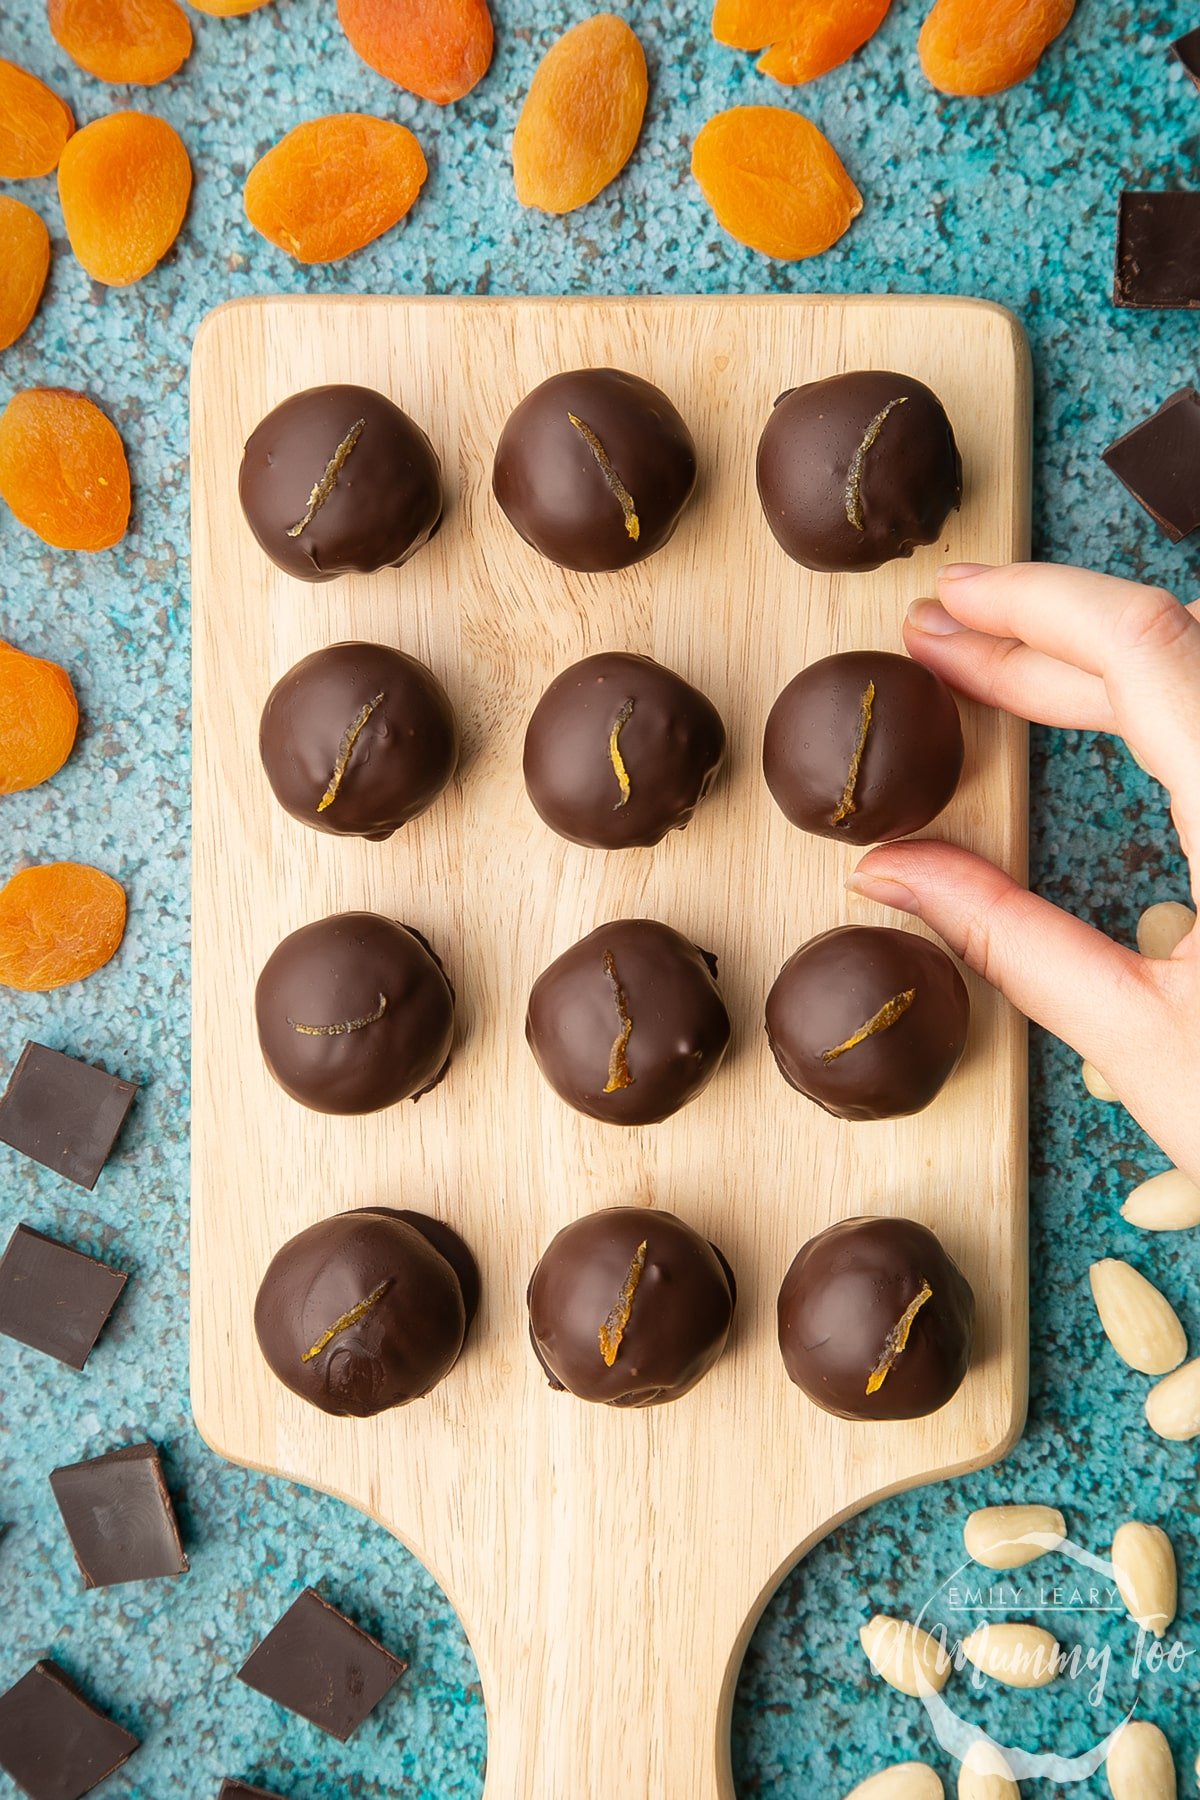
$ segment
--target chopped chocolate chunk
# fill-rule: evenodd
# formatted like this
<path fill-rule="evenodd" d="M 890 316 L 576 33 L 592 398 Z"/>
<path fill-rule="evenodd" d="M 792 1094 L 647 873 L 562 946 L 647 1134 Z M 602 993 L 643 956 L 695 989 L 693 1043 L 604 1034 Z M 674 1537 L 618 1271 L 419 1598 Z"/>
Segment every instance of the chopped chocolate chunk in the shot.
<path fill-rule="evenodd" d="M 1200 87 L 1200 29 L 1196 29 L 1177 40 L 1171 46 L 1173 52 L 1197 86 Z"/>
<path fill-rule="evenodd" d="M 57 1665 L 43 1659 L 0 1698 L 0 1766 L 31 1800 L 79 1800 L 126 1762 L 138 1747 L 139 1740 L 96 1709 Z"/>
<path fill-rule="evenodd" d="M 1120 201 L 1118 251 L 1114 298 L 1117 305 L 1125 308 L 1200 309 L 1200 192 L 1123 192 Z"/>
<path fill-rule="evenodd" d="M 306 1589 L 249 1657 L 238 1674 L 245 1683 L 344 1743 L 383 1699 L 408 1666 L 310 1589 Z"/>
<path fill-rule="evenodd" d="M 127 1275 L 19 1223 L 0 1261 L 0 1332 L 78 1370 L 83 1368 L 125 1285 Z"/>
<path fill-rule="evenodd" d="M 241 1781 L 226 1779 L 220 1789 L 217 1800 L 281 1800 L 280 1796 L 271 1791 L 260 1788 Z"/>
<path fill-rule="evenodd" d="M 1174 543 L 1180 541 L 1200 526 L 1200 393 L 1192 386 L 1173 394 L 1160 409 L 1102 452 L 1105 463 Z"/>
<path fill-rule="evenodd" d="M 93 1189 L 118 1137 L 137 1090 L 136 1084 L 113 1076 L 103 1070 L 33 1042 L 26 1043 L 0 1104 L 0 1141 L 88 1190 Z"/>
<path fill-rule="evenodd" d="M 50 1482 L 87 1589 L 185 1573 L 189 1567 L 156 1446 L 145 1442 L 51 1472 Z"/>

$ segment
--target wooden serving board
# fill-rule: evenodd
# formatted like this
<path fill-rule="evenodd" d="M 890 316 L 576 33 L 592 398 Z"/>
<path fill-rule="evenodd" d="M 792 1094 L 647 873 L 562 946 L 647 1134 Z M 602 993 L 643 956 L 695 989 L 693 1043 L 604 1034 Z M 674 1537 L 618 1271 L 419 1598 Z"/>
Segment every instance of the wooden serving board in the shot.
<path fill-rule="evenodd" d="M 193 363 L 195 733 L 193 1395 L 199 1429 L 221 1455 L 337 1493 L 384 1523 L 427 1563 L 458 1609 L 478 1659 L 489 1716 L 487 1800 L 728 1800 L 730 1704 L 745 1643 L 780 1577 L 832 1526 L 879 1496 L 998 1459 L 1014 1441 L 1025 1415 L 1027 1342 L 1024 1029 L 978 981 L 968 1060 L 934 1108 L 909 1122 L 851 1126 L 830 1119 L 783 1084 L 766 1047 L 761 1009 L 774 973 L 802 940 L 837 923 L 886 917 L 844 894 L 852 852 L 793 830 L 773 806 L 759 770 L 762 728 L 774 695 L 807 662 L 837 649 L 901 647 L 901 617 L 944 560 L 1004 560 L 1027 554 L 1030 388 L 1025 341 L 1011 316 L 981 303 L 908 299 L 356 300 L 238 301 L 206 321 Z M 436 1212 L 467 1236 L 482 1266 L 484 1303 L 461 1363 L 428 1400 L 368 1422 L 329 1419 L 281 1388 L 258 1356 L 250 1320 L 259 1277 L 284 1239 L 323 1216 L 373 1202 Z M 876 365 L 917 375 L 943 396 L 967 468 L 965 507 L 930 550 L 866 576 L 816 577 L 789 562 L 770 536 L 754 493 L 754 445 L 779 390 L 835 372 Z M 634 1201 L 675 1210 L 723 1247 L 738 1276 L 739 1308 L 728 1353 L 690 1397 L 647 1413 L 598 1408 L 550 1391 L 527 1345 L 524 1288 L 543 1245 L 581 1212 Z M 906 1212 L 935 1227 L 970 1276 L 980 1303 L 978 1354 L 965 1386 L 946 1410 L 916 1425 L 851 1426 L 820 1413 L 786 1379 L 775 1339 L 775 1293 L 794 1252 L 818 1229 L 861 1211 Z M 258 970 L 279 939 L 308 920 L 361 907 L 415 924 L 443 955 L 459 996 L 459 1034 L 449 1078 L 428 1098 L 365 1119 L 329 1118 L 298 1107 L 269 1079 L 257 1047 L 251 997 Z M 702 471 L 699 491 L 671 545 L 627 575 L 590 577 L 560 572 L 519 541 L 490 496 L 491 452 L 510 408 L 550 372 L 606 363 L 644 374 L 669 392 L 696 434 Z M 735 1034 L 728 1064 L 701 1099 L 660 1127 L 624 1132 L 575 1116 L 542 1081 L 523 1040 L 524 1000 L 539 969 L 599 922 L 624 915 L 660 916 L 718 955 Z M 449 504 L 441 534 L 403 570 L 311 588 L 274 569 L 244 526 L 235 490 L 242 443 L 263 414 L 295 390 L 325 381 L 359 381 L 390 394 L 428 430 L 443 460 Z M 607 647 L 652 654 L 705 689 L 730 727 L 730 766 L 690 828 L 654 850 L 604 854 L 564 844 L 533 814 L 520 781 L 523 727 L 545 684 L 572 660 Z M 257 719 L 270 686 L 307 651 L 352 636 L 395 644 L 423 659 L 445 680 L 465 729 L 462 771 L 445 800 L 384 846 L 313 834 L 276 807 L 257 758 Z M 966 707 L 967 777 L 939 830 L 1021 873 L 1026 851 L 1025 732 L 1014 721 Z"/>

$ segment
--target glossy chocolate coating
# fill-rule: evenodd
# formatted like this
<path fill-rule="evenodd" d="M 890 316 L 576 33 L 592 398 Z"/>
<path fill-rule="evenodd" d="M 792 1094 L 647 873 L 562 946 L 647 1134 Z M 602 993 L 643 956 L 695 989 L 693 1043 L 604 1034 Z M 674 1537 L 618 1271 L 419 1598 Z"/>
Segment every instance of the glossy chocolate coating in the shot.
<path fill-rule="evenodd" d="M 425 1396 L 444 1378 L 458 1358 L 478 1302 L 478 1274 L 468 1247 L 447 1225 L 414 1212 L 379 1208 L 349 1212 L 318 1222 L 286 1243 L 273 1258 L 260 1285 L 255 1306 L 255 1329 L 263 1355 L 278 1379 L 302 1398 L 330 1414 L 367 1417 Z"/>
<path fill-rule="evenodd" d="M 579 1219 L 561 1230 L 548 1245 L 529 1283 L 530 1339 L 552 1386 L 594 1403 L 641 1408 L 678 1399 L 700 1381 L 724 1351 L 734 1313 L 735 1291 L 732 1275 L 721 1253 L 683 1221 L 669 1213 L 643 1207 L 616 1207 Z M 647 1249 L 611 1366 L 601 1349 L 601 1332 L 620 1303 L 642 1243 Z"/>
<path fill-rule="evenodd" d="M 820 1407 L 840 1417 L 855 1420 L 907 1420 L 935 1413 L 955 1395 L 966 1374 L 972 1354 L 975 1307 L 973 1292 L 959 1268 L 930 1229 L 907 1219 L 862 1217 L 837 1223 L 810 1241 L 796 1256 L 783 1282 L 778 1299 L 779 1343 L 789 1377 Z M 930 1294 L 912 1318 L 904 1348 L 897 1351 L 891 1337 L 927 1284 Z M 891 1349 L 895 1359 L 874 1394 L 867 1391 L 873 1373 L 885 1366 Z"/>
<path fill-rule="evenodd" d="M 440 962 L 420 934 L 411 928 L 369 912 L 333 915 L 294 931 L 273 951 L 258 980 L 255 1003 L 260 1043 L 270 1073 L 295 1100 L 317 1111 L 339 1114 L 369 1113 L 424 1094 L 439 1083 L 448 1065 L 454 1029 L 454 994 Z"/>
<path fill-rule="evenodd" d="M 457 720 L 442 684 L 424 664 L 388 646 L 351 642 L 314 652 L 293 667 L 273 688 L 261 717 L 259 743 L 263 765 L 278 802 L 294 817 L 315 830 L 382 841 L 427 809 L 448 786 L 457 764 L 460 742 Z"/>
<path fill-rule="evenodd" d="M 877 370 L 840 375 L 790 390 L 780 397 L 760 439 L 757 462 L 758 492 L 771 530 L 788 555 L 806 567 L 823 572 L 868 571 L 934 541 L 962 497 L 962 465 L 952 428 L 938 397 L 912 377 Z"/>
<path fill-rule="evenodd" d="M 572 570 L 590 572 L 616 571 L 640 562 L 667 544 L 694 489 L 697 471 L 695 446 L 688 427 L 665 394 L 639 377 L 608 368 L 579 370 L 551 377 L 523 399 L 505 424 L 495 454 L 493 489 L 500 506 L 521 537 L 551 561 Z M 627 518 L 627 508 L 597 453 L 597 445 L 626 493 L 637 522 L 636 536 Z"/>
<path fill-rule="evenodd" d="M 965 756 L 962 729 L 955 699 L 941 679 L 907 657 L 880 652 L 852 652 L 824 658 L 798 674 L 779 695 L 768 718 L 763 745 L 763 771 L 774 800 L 791 823 L 812 833 L 858 845 L 888 841 L 921 830 L 942 811 L 956 792 Z"/>
<path fill-rule="evenodd" d="M 767 1035 L 777 1063 L 787 1082 L 828 1111 L 850 1121 L 865 1121 L 907 1116 L 929 1106 L 956 1068 L 965 1050 L 970 1018 L 969 994 L 954 962 L 941 947 L 914 933 L 887 928 L 849 926 L 829 931 L 806 944 L 782 967 L 765 1004 Z M 851 1048 L 850 1040 L 878 1020 L 875 1030 Z M 885 1023 L 886 1009 L 895 1009 L 893 1022 Z"/>
<path fill-rule="evenodd" d="M 660 1123 L 697 1096 L 717 1072 L 728 1046 L 731 1025 L 716 980 L 716 958 L 657 920 L 632 919 L 607 923 L 581 940 L 543 971 L 530 993 L 525 1033 L 540 1069 L 554 1090 L 575 1109 L 606 1123 L 628 1126 Z M 604 1092 L 613 1076 L 614 1054 L 624 1035 L 624 1070 L 617 1073 L 626 1083 Z"/>
<path fill-rule="evenodd" d="M 564 838 L 587 847 L 610 849 L 656 845 L 669 831 L 684 828 L 709 790 L 724 760 L 726 736 L 722 719 L 708 698 L 672 671 L 644 656 L 611 652 L 591 656 L 560 673 L 544 693 L 529 721 L 524 748 L 524 776 L 529 797 L 542 819 Z M 625 771 L 627 789 L 621 782 L 617 764 Z"/>
<path fill-rule="evenodd" d="M 403 564 L 432 536 L 441 520 L 443 501 L 440 463 L 425 433 L 391 400 L 371 389 L 349 384 L 306 389 L 283 402 L 260 422 L 246 444 L 239 476 L 240 501 L 254 536 L 271 560 L 291 575 L 310 582 L 325 582 L 345 573 L 369 573 Z M 316 505 L 317 491 L 329 476 L 328 492 Z"/>

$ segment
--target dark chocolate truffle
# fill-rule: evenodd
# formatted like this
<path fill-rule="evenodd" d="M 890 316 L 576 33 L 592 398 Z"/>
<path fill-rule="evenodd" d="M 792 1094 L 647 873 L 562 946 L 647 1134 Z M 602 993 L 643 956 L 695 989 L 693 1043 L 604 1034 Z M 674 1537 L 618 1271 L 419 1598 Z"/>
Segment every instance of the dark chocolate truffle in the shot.
<path fill-rule="evenodd" d="M 673 1214 L 642 1207 L 616 1207 L 575 1221 L 555 1235 L 534 1271 L 527 1294 L 533 1347 L 553 1386 L 594 1403 L 643 1408 L 677 1399 L 696 1385 L 721 1356 L 729 1334 L 736 1299 L 732 1274 L 720 1251 Z"/>
<path fill-rule="evenodd" d="M 337 835 L 383 840 L 427 809 L 449 785 L 457 763 L 460 742 L 456 718 L 443 686 L 426 666 L 396 649 L 351 641 L 314 652 L 292 668 L 272 690 L 262 714 L 259 742 L 263 765 L 277 800 L 291 815 L 312 828 Z"/>
<path fill-rule="evenodd" d="M 255 1306 L 255 1329 L 263 1355 L 278 1379 L 302 1398 L 326 1412 L 363 1418 L 425 1396 L 443 1379 L 457 1360 L 478 1302 L 478 1274 L 469 1249 L 447 1225 L 414 1212 L 379 1208 L 349 1212 L 318 1222 L 289 1241 L 274 1257 L 260 1285 Z"/>
<path fill-rule="evenodd" d="M 935 540 L 962 497 L 962 466 L 954 434 L 942 404 L 927 386 L 908 376 L 880 371 L 861 371 L 837 376 L 790 390 L 781 396 L 759 442 L 757 465 L 759 495 L 772 532 L 790 558 L 812 569 L 825 572 L 869 571 Z"/>
<path fill-rule="evenodd" d="M 454 994 L 440 962 L 419 932 L 369 912 L 332 915 L 295 931 L 277 947 L 262 970 L 254 995 L 260 1043 L 270 1073 L 295 1100 L 317 1111 L 338 1114 L 370 1113 L 409 1097 L 418 1098 L 438 1084 L 448 1067 L 454 1027 Z"/>
<path fill-rule="evenodd" d="M 790 1379 L 824 1410 L 851 1420 L 904 1420 L 927 1416 L 947 1404 L 962 1384 L 971 1359 L 975 1306 L 972 1290 L 958 1267 L 929 1228 L 907 1219 L 862 1217 L 840 1222 L 813 1238 L 794 1258 L 777 1299 L 780 1348 Z"/>
<path fill-rule="evenodd" d="M 645 656 L 608 652 L 589 657 L 556 676 L 531 715 L 524 746 L 524 777 L 530 798 L 541 818 L 563 837 L 588 847 L 614 849 L 657 844 L 668 832 L 686 826 L 715 779 L 725 756 L 726 733 L 720 716 L 707 697 L 675 673 Z"/>
<path fill-rule="evenodd" d="M 530 994 L 525 1034 L 543 1075 L 560 1096 L 579 1111 L 607 1123 L 630 1126 L 662 1122 L 702 1092 L 719 1068 L 729 1043 L 730 1023 L 716 980 L 716 960 L 666 924 L 636 918 L 603 925 L 559 957 L 538 978 Z"/>
<path fill-rule="evenodd" d="M 325 582 L 345 573 L 368 573 L 404 564 L 433 534 L 441 520 L 443 502 L 440 463 L 425 433 L 390 399 L 364 386 L 339 385 L 310 388 L 289 398 L 261 420 L 246 444 L 239 479 L 240 499 L 251 530 L 266 554 L 287 573 L 309 582 Z"/>
<path fill-rule="evenodd" d="M 955 698 L 939 677 L 907 657 L 880 652 L 853 652 L 824 658 L 798 674 L 779 695 L 768 718 L 763 745 L 763 771 L 774 800 L 791 823 L 815 834 L 859 845 L 893 840 L 924 828 L 946 807 L 957 787 L 965 758 L 962 730 Z"/>
<path fill-rule="evenodd" d="M 665 394 L 644 379 L 609 368 L 579 370 L 554 376 L 530 393 L 508 418 L 496 450 L 492 487 L 498 502 L 521 537 L 551 561 L 574 571 L 602 572 L 626 568 L 649 557 L 669 541 L 696 483 L 696 450 L 690 431 Z"/>
<path fill-rule="evenodd" d="M 962 1059 L 971 1013 L 967 989 L 953 961 L 941 947 L 914 933 L 888 928 L 850 926 L 832 930 L 808 942 L 782 967 L 765 1004 L 767 1035 L 777 1064 L 788 1083 L 831 1113 L 851 1121 L 879 1120 L 917 1113 L 932 1102 Z"/>

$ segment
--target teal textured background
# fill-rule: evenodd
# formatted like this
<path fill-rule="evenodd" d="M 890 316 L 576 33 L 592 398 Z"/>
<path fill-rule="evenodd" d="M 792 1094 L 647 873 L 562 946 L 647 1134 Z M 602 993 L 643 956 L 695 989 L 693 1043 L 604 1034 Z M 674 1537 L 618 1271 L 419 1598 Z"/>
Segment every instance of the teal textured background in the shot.
<path fill-rule="evenodd" d="M 1013 307 L 1031 335 L 1037 373 L 1036 551 L 1192 591 L 1195 549 L 1172 550 L 1099 463 L 1100 448 L 1197 373 L 1194 317 L 1116 313 L 1110 303 L 1116 198 L 1122 185 L 1187 186 L 1195 179 L 1200 97 L 1167 53 L 1170 39 L 1196 24 L 1194 6 L 1087 1 L 1034 80 L 993 102 L 946 102 L 924 85 L 914 54 L 923 0 L 900 0 L 867 52 L 807 90 L 782 91 L 709 37 L 707 0 L 618 5 L 645 41 L 653 85 L 647 128 L 627 173 L 600 201 L 563 222 L 521 213 L 512 195 L 507 146 L 519 101 L 543 48 L 587 9 L 582 0 L 496 0 L 498 54 L 483 85 L 446 112 L 397 91 L 358 62 L 339 32 L 333 0 L 280 0 L 240 21 L 192 15 L 197 47 L 178 77 L 154 90 L 106 89 L 74 67 L 52 42 L 40 0 L 0 5 L 0 51 L 49 79 L 84 121 L 127 104 L 164 114 L 185 136 L 198 180 L 180 243 L 152 276 L 125 292 L 93 286 L 68 253 L 53 181 L 5 184 L 47 217 L 56 253 L 44 306 L 26 338 L 0 357 L 0 404 L 23 385 L 85 388 L 120 424 L 135 477 L 134 526 L 117 552 L 94 558 L 50 552 L 0 510 L 0 635 L 69 667 L 85 716 L 76 756 L 50 786 L 0 802 L 0 878 L 23 862 L 72 857 L 109 867 L 129 887 L 131 927 L 119 958 L 83 988 L 0 999 L 0 1080 L 29 1036 L 114 1068 L 144 1085 L 119 1153 L 90 1197 L 0 1150 L 0 1242 L 21 1219 L 110 1258 L 134 1275 L 112 1327 L 81 1377 L 0 1338 L 0 1689 L 50 1651 L 145 1741 L 105 1794 L 209 1800 L 225 1773 L 256 1778 L 298 1800 L 394 1796 L 463 1800 L 480 1792 L 487 1734 L 474 1664 L 450 1607 L 425 1573 L 386 1535 L 335 1503 L 222 1465 L 199 1443 L 188 1416 L 186 1352 L 189 784 L 187 360 L 196 324 L 225 298 L 263 292 L 940 292 L 979 295 Z M 1033 1399 L 1028 1437 L 1003 1469 L 892 1501 L 833 1534 L 782 1587 L 754 1638 L 738 1692 L 734 1749 L 740 1796 L 788 1800 L 840 1795 L 878 1764 L 906 1755 L 940 1759 L 920 1709 L 870 1679 L 854 1636 L 869 1611 L 909 1611 L 959 1563 L 961 1518 L 970 1505 L 1022 1496 L 1062 1504 L 1077 1538 L 1103 1550 L 1117 1517 L 1158 1519 L 1176 1535 L 1182 1563 L 1185 1638 L 1196 1601 L 1196 1450 L 1152 1441 L 1140 1420 L 1145 1383 L 1127 1373 L 1099 1338 L 1085 1273 L 1097 1255 L 1124 1254 L 1157 1280 L 1200 1333 L 1194 1238 L 1139 1238 L 1116 1214 L 1122 1193 L 1164 1161 L 1120 1110 L 1087 1100 L 1068 1052 L 1035 1034 L 1033 1062 Z M 1144 904 L 1185 894 L 1186 877 L 1163 797 L 1116 742 L 1082 733 L 1035 734 L 1033 874 L 1040 890 L 1128 940 Z M 257 155 L 299 119 L 351 108 L 409 122 L 430 155 L 431 179 L 407 223 L 346 264 L 305 271 L 255 237 L 243 220 L 240 185 Z M 688 175 L 690 143 L 705 117 L 737 101 L 782 102 L 825 127 L 865 194 L 866 210 L 840 245 L 818 262 L 776 267 L 725 238 Z M 83 1595 L 45 1479 L 50 1468 L 148 1434 L 162 1443 L 193 1566 L 183 1581 Z M 308 1581 L 411 1659 L 412 1670 L 349 1746 L 341 1747 L 237 1684 L 233 1670 Z M 1076 1751 L 1111 1727 L 1134 1697 L 1123 1663 L 1097 1721 L 1078 1684 L 1032 1699 L 974 1698 L 980 1717 L 1024 1740 Z M 1200 1748 L 1196 1684 L 1185 1675 L 1142 1682 L 1143 1706 L 1171 1732 L 1182 1771 Z M 1088 1630 L 1128 1652 L 1122 1621 L 1098 1616 Z"/>

